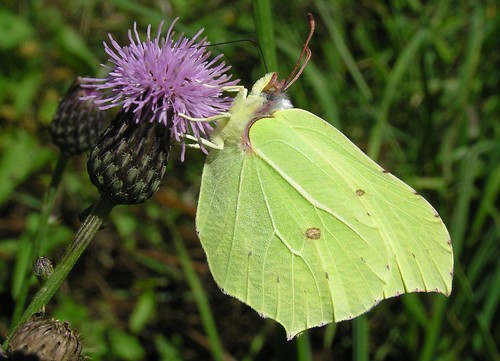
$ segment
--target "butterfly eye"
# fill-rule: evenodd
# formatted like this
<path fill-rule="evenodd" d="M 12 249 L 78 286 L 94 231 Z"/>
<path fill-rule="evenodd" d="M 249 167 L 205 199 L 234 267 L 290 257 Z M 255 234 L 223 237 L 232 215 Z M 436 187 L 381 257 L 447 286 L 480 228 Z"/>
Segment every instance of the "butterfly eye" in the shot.
<path fill-rule="evenodd" d="M 264 95 L 267 101 L 273 101 L 277 99 L 278 97 L 276 93 L 277 92 L 265 92 Z"/>

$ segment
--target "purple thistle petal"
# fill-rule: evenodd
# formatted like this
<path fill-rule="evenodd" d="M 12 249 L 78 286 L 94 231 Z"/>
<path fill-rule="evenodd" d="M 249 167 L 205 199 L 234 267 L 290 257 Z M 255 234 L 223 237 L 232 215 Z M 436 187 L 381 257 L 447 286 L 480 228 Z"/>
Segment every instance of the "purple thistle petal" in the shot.
<path fill-rule="evenodd" d="M 222 54 L 210 60 L 211 52 L 206 50 L 207 38 L 198 40 L 204 29 L 199 31 L 190 39 L 181 34 L 177 37 L 177 42 L 173 40 L 174 33 L 173 28 L 178 19 L 174 19 L 165 36 L 161 37 L 163 21 L 159 27 L 155 38 L 151 39 L 151 24 L 147 28 L 145 41 L 141 41 L 135 22 L 133 29 L 127 32 L 130 45 L 121 47 L 110 34 L 108 43 L 104 42 L 104 48 L 109 57 L 110 66 L 102 65 L 111 70 L 106 78 L 85 78 L 85 87 L 100 91 L 85 98 L 92 99 L 102 110 L 121 106 L 126 110 L 133 109 L 136 122 L 146 121 L 162 123 L 169 127 L 173 137 L 182 143 L 182 155 L 185 147 L 183 135 L 189 134 L 199 139 L 211 132 L 212 126 L 205 122 L 191 122 L 180 116 L 181 113 L 194 118 L 205 118 L 219 114 L 228 110 L 233 98 L 222 95 L 222 87 L 236 85 L 239 80 L 231 80 L 231 75 L 225 73 L 231 68 L 221 60 Z M 143 114 L 149 117 L 143 119 Z"/>

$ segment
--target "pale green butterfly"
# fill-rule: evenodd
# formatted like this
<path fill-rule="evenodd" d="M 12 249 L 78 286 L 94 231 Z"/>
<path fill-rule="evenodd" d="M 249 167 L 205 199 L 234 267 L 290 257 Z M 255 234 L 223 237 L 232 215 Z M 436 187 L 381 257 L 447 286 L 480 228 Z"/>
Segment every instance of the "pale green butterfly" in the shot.
<path fill-rule="evenodd" d="M 386 171 L 367 156 L 339 131 L 324 120 L 304 110 L 293 108 L 284 92 L 299 75 L 310 56 L 308 44 L 315 26 L 311 16 L 311 32 L 292 76 L 285 82 L 278 82 L 276 73 L 269 73 L 255 83 L 249 95 L 246 89 L 240 88 L 229 113 L 209 119 L 219 121 L 211 142 L 202 142 L 211 147 L 204 167 L 196 220 L 197 230 L 215 281 L 224 292 L 247 304 L 264 317 L 269 317 L 284 325 L 289 339 L 306 329 L 353 318 L 368 311 L 383 299 L 411 292 L 439 292 L 450 295 L 453 272 L 453 257 L 450 236 L 439 215 L 429 203 L 409 186 Z M 306 58 L 302 67 L 298 67 L 305 54 Z"/>

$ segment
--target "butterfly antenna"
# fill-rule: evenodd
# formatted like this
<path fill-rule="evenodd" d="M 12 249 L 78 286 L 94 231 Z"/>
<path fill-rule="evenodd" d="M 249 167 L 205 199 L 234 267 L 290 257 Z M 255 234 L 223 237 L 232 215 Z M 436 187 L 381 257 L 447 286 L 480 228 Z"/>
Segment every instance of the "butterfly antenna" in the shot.
<path fill-rule="evenodd" d="M 202 45 L 205 47 L 209 47 L 222 45 L 238 43 L 245 42 L 250 42 L 257 46 L 257 47 L 259 51 L 261 60 L 262 60 L 266 72 L 267 74 L 268 70 L 267 64 L 265 60 L 264 55 L 262 48 L 260 44 L 257 40 L 253 39 L 240 39 L 236 40 L 232 40 L 211 44 Z"/>
<path fill-rule="evenodd" d="M 315 30 L 315 21 L 313 16 L 310 12 L 306 15 L 308 16 L 309 24 L 310 28 L 309 33 L 300 55 L 292 71 L 289 76 L 284 83 L 282 91 L 285 91 L 299 78 L 306 66 L 311 57 L 311 51 L 308 46 Z"/>

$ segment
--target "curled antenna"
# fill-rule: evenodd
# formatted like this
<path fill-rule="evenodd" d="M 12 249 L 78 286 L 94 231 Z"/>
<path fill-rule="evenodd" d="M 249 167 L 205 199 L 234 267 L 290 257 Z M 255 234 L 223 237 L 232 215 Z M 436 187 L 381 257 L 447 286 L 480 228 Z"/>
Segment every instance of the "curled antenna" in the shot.
<path fill-rule="evenodd" d="M 309 33 L 300 55 L 292 71 L 289 76 L 286 80 L 283 85 L 282 91 L 286 91 L 299 77 L 302 73 L 311 57 L 311 51 L 308 46 L 309 44 L 315 29 L 315 21 L 313 16 L 310 12 L 306 15 L 308 16 L 309 24 L 310 28 Z"/>

